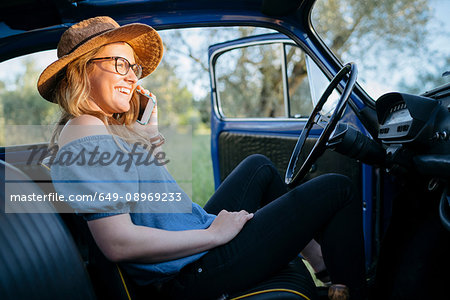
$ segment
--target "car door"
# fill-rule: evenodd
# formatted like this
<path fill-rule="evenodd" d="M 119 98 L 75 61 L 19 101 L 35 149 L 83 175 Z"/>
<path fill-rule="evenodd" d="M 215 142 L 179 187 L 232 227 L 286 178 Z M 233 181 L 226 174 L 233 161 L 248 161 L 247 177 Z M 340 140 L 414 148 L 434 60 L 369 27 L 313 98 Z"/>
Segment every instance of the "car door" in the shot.
<path fill-rule="evenodd" d="M 237 165 L 246 157 L 255 153 L 263 154 L 272 160 L 283 178 L 294 146 L 315 104 L 330 81 L 323 72 L 304 50 L 283 34 L 267 34 L 248 37 L 210 46 L 209 53 L 211 88 L 211 151 L 216 188 Z M 372 171 L 371 167 L 333 151 L 328 148 L 311 168 L 304 181 L 323 174 L 332 172 L 347 175 L 359 187 L 363 201 L 366 250 L 369 262 L 371 257 L 372 219 Z M 305 150 L 300 155 L 299 161 L 304 160 L 323 129 L 315 125 L 305 146 Z M 361 128 L 351 109 L 347 109 L 341 120 Z M 336 100 L 338 96 L 336 91 L 330 96 L 330 101 Z"/>
<path fill-rule="evenodd" d="M 211 46 L 209 47 L 212 94 L 212 110 L 211 117 L 213 166 L 216 186 L 224 179 L 239 162 L 247 156 L 254 153 L 264 154 L 274 162 L 283 177 L 293 148 L 319 95 L 313 81 L 328 81 L 314 63 L 299 46 L 282 34 L 267 34 L 245 38 Z M 316 163 L 308 174 L 307 179 L 332 171 L 342 173 L 357 179 L 360 167 L 357 163 L 334 152 L 329 151 Z M 312 138 L 307 142 L 310 148 L 321 131 L 320 127 L 312 129 Z"/>

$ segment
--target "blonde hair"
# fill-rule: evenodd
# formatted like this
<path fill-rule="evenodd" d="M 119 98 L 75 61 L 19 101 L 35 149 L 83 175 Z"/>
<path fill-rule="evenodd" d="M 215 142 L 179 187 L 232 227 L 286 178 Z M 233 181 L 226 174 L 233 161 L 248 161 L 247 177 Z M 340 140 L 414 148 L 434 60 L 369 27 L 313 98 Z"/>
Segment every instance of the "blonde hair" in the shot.
<path fill-rule="evenodd" d="M 91 88 L 89 78 L 90 65 L 89 62 L 104 46 L 101 47 L 94 49 L 71 62 L 62 70 L 57 75 L 57 84 L 53 93 L 54 100 L 61 108 L 62 114 L 52 135 L 49 147 L 57 146 L 57 141 L 63 127 L 69 120 L 85 114 L 95 116 L 101 120 L 112 135 L 118 135 L 126 140 L 128 143 L 139 142 L 145 145 L 150 144 L 148 137 L 132 128 L 137 119 L 139 110 L 139 98 L 134 92 L 130 102 L 130 108 L 127 112 L 119 113 L 114 113 L 111 117 L 91 107 L 89 99 L 90 89 Z M 136 62 L 138 59 L 135 54 Z"/>

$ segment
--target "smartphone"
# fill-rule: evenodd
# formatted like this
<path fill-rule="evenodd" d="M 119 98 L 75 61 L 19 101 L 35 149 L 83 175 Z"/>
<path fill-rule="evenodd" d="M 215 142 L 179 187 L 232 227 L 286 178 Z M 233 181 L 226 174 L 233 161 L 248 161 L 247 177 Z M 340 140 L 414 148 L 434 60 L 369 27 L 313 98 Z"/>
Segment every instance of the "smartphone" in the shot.
<path fill-rule="evenodd" d="M 136 91 L 139 95 L 140 102 L 139 112 L 137 120 L 137 122 L 143 125 L 147 125 L 150 120 L 152 113 L 153 110 L 156 103 L 156 97 L 150 92 L 145 92 L 144 87 L 143 89 L 141 85 L 136 88 Z"/>

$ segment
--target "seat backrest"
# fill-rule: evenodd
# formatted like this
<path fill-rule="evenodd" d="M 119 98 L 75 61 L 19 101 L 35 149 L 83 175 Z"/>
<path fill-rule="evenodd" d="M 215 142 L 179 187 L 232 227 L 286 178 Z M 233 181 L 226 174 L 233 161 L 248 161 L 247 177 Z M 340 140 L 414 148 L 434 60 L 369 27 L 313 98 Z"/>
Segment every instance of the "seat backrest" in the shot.
<path fill-rule="evenodd" d="M 0 160 L 0 294 L 2 299 L 62 299 L 66 300 L 77 299 L 96 299 L 89 277 L 79 253 L 70 234 L 59 216 L 55 213 L 15 213 L 11 211 L 5 212 L 5 204 L 9 199 L 9 195 L 15 194 L 26 195 L 43 195 L 43 191 L 22 172 L 16 168 Z M 26 184 L 8 184 L 12 182 L 26 182 Z M 38 205 L 51 206 L 51 204 L 43 202 Z M 52 209 L 46 206 L 45 210 Z M 4 176 L 7 171 L 8 177 Z"/>
<path fill-rule="evenodd" d="M 60 213 L 59 215 L 69 230 L 82 257 L 87 267 L 95 293 L 98 300 L 133 300 L 137 299 L 131 282 L 122 272 L 118 265 L 108 260 L 103 254 L 96 244 L 91 234 L 86 222 L 81 216 L 74 213 Z M 48 185 L 47 183 L 51 183 L 50 167 L 48 165 L 48 159 L 44 159 L 34 171 L 35 178 L 44 179 L 43 189 L 48 192 L 55 192 L 54 188 L 52 184 Z M 67 208 L 68 204 L 60 204 L 56 208 L 58 212 L 62 211 L 66 212 L 71 210 Z"/>

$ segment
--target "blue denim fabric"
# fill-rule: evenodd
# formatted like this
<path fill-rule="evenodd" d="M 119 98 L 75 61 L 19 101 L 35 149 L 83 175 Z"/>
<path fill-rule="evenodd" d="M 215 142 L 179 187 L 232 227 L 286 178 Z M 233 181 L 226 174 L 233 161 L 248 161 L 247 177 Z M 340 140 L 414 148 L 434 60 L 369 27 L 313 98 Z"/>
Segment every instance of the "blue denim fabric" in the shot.
<path fill-rule="evenodd" d="M 132 147 L 120 138 L 109 135 L 86 136 L 62 146 L 51 165 L 51 176 L 57 193 L 63 195 L 68 199 L 70 195 L 75 196 L 89 195 L 93 201 L 68 201 L 68 204 L 88 221 L 124 213 L 129 213 L 133 224 L 174 231 L 181 230 L 204 229 L 208 228 L 214 219 L 214 215 L 206 213 L 200 206 L 192 202 L 188 195 L 180 188 L 164 166 L 136 164 L 137 156 L 133 156 L 133 161 L 129 163 L 121 163 L 117 160 L 111 161 L 116 153 L 122 153 L 123 162 L 128 157 L 119 144 L 128 152 L 132 151 Z M 198 254 L 162 263 L 148 264 L 123 264 L 124 270 L 139 284 L 146 284 L 164 280 L 177 273 L 186 265 L 197 260 L 208 252 L 203 252 Z M 180 195 L 181 201 L 130 201 L 130 194 L 134 197 L 135 193 L 147 195 L 151 193 L 172 193 Z M 101 154 L 110 159 L 100 160 Z M 97 153 L 94 160 L 93 153 Z M 145 151 L 141 146 L 140 150 Z M 109 195 L 110 199 L 105 199 Z"/>

